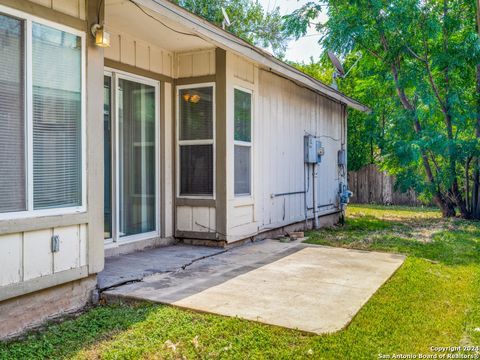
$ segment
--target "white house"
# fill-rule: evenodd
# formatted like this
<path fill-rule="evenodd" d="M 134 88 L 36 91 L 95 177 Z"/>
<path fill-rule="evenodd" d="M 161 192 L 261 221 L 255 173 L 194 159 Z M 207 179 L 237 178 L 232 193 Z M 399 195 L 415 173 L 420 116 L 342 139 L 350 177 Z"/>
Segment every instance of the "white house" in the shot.
<path fill-rule="evenodd" d="M 317 221 L 320 225 L 337 221 L 341 213 L 340 192 L 346 189 L 346 115 L 348 106 L 364 112 L 366 107 L 225 31 L 165 0 L 0 0 L 0 338 L 17 333 L 50 317 L 84 307 L 96 285 L 96 274 L 104 268 L 104 257 L 179 241 L 222 246 L 233 242 L 266 236 L 275 229 L 292 230 Z M 106 33 L 110 33 L 110 47 L 106 46 Z"/>

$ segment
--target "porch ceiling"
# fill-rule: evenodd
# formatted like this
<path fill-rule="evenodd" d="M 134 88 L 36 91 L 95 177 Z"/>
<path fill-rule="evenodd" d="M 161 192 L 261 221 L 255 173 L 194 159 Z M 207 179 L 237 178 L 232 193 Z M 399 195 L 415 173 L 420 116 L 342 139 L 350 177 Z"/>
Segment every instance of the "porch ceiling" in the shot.
<path fill-rule="evenodd" d="M 105 5 L 105 21 L 106 27 L 142 40 L 146 42 L 167 50 L 174 52 L 181 52 L 200 49 L 212 48 L 215 46 L 194 34 L 190 35 L 191 31 L 177 22 L 174 22 L 156 13 L 144 8 L 139 8 L 136 4 L 129 0 L 106 0 Z"/>

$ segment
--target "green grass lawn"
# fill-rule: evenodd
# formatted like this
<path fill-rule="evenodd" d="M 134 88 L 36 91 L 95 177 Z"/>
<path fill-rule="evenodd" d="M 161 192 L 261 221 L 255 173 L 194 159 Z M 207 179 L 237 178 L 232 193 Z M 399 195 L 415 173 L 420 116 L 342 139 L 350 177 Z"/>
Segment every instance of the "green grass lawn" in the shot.
<path fill-rule="evenodd" d="M 408 255 L 404 264 L 361 310 L 345 330 L 333 334 L 318 336 L 233 318 L 196 313 L 165 306 L 143 304 L 128 306 L 99 306 L 76 318 L 48 326 L 47 330 L 31 334 L 24 340 L 0 345 L 0 359 L 74 358 L 79 359 L 191 359 L 195 358 L 220 359 L 369 359 L 378 358 L 378 354 L 429 354 L 431 346 L 480 345 L 480 223 L 457 220 L 442 220 L 436 210 L 372 206 L 349 206 L 346 226 L 309 233 L 309 243 L 350 248 L 401 253 Z"/>

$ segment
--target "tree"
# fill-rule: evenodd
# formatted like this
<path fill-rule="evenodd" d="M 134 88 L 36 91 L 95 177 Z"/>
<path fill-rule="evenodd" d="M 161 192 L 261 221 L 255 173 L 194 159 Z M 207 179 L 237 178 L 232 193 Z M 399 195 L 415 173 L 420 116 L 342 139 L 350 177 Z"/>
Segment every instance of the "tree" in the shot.
<path fill-rule="evenodd" d="M 328 22 L 316 27 L 322 34 L 321 42 L 324 48 L 336 51 L 344 56 L 361 50 L 365 56 L 358 74 L 366 78 L 353 80 L 353 87 L 341 88 L 354 98 L 359 92 L 359 86 L 373 78 L 371 93 L 378 96 L 363 100 L 372 107 L 378 124 L 387 107 L 389 117 L 385 121 L 385 134 L 379 143 L 382 153 L 382 165 L 404 181 L 413 184 L 423 192 L 430 195 L 441 210 L 444 216 L 454 216 L 457 209 L 463 218 L 479 218 L 478 206 L 479 186 L 472 167 L 480 155 L 480 139 L 475 130 L 478 126 L 477 113 L 476 76 L 475 71 L 480 59 L 480 47 L 475 25 L 475 2 L 456 0 L 332 0 L 328 3 L 310 2 L 287 18 L 287 29 L 298 36 L 305 33 L 308 26 L 318 15 L 319 11 L 328 11 Z M 394 96 L 390 99 L 378 97 L 382 94 Z"/>
<path fill-rule="evenodd" d="M 271 48 L 275 55 L 279 57 L 283 57 L 286 49 L 287 42 L 289 39 L 288 33 L 284 27 L 284 19 L 281 15 L 278 7 L 270 11 L 265 11 L 260 3 L 249 0 L 221 0 L 217 1 L 205 0 L 172 0 L 177 4 L 215 24 L 221 26 L 224 19 L 222 9 L 223 7 L 231 20 L 231 25 L 226 28 L 226 30 L 255 45 L 265 48 Z"/>

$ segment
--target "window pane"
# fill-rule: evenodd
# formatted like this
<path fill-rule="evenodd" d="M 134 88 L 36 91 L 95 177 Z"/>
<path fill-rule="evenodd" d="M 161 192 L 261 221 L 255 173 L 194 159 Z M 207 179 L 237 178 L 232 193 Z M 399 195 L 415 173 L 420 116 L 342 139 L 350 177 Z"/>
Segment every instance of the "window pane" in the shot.
<path fill-rule="evenodd" d="M 112 89 L 111 88 L 111 76 L 104 76 L 104 237 L 108 239 L 112 237 L 112 197 L 111 199 L 112 191 L 112 162 L 111 145 L 112 147 L 111 139 L 112 135 L 111 100 Z"/>
<path fill-rule="evenodd" d="M 180 140 L 188 140 L 213 139 L 213 87 L 206 87 L 202 88 L 184 89 L 179 91 L 180 96 L 179 100 L 180 104 Z"/>
<path fill-rule="evenodd" d="M 24 22 L 0 14 L 0 135 L 0 212 L 6 212 L 26 210 L 25 163 L 25 132 L 24 97 Z"/>
<path fill-rule="evenodd" d="M 118 92 L 119 140 L 119 167 L 120 175 L 119 182 L 120 202 L 119 206 L 120 212 L 120 230 L 121 236 L 125 236 L 154 231 L 156 227 L 156 206 L 156 192 L 155 133 L 155 88 L 150 86 L 119 78 Z"/>
<path fill-rule="evenodd" d="M 234 89 L 234 124 L 235 128 L 234 139 L 239 141 L 251 142 L 251 115 L 252 109 L 251 98 L 251 94 L 237 89 Z"/>
<path fill-rule="evenodd" d="M 39 24 L 33 23 L 33 47 L 32 51 L 33 77 L 33 170 L 34 208 L 39 209 L 76 206 L 81 205 L 82 192 L 81 155 L 81 46 L 80 37 Z"/>
<path fill-rule="evenodd" d="M 251 150 L 249 146 L 245 146 L 235 145 L 234 156 L 235 156 L 234 175 L 234 187 L 235 195 L 249 195 L 251 192 L 250 182 L 251 178 L 250 153 Z"/>
<path fill-rule="evenodd" d="M 180 148 L 180 195 L 213 195 L 213 145 L 182 145 Z"/>

